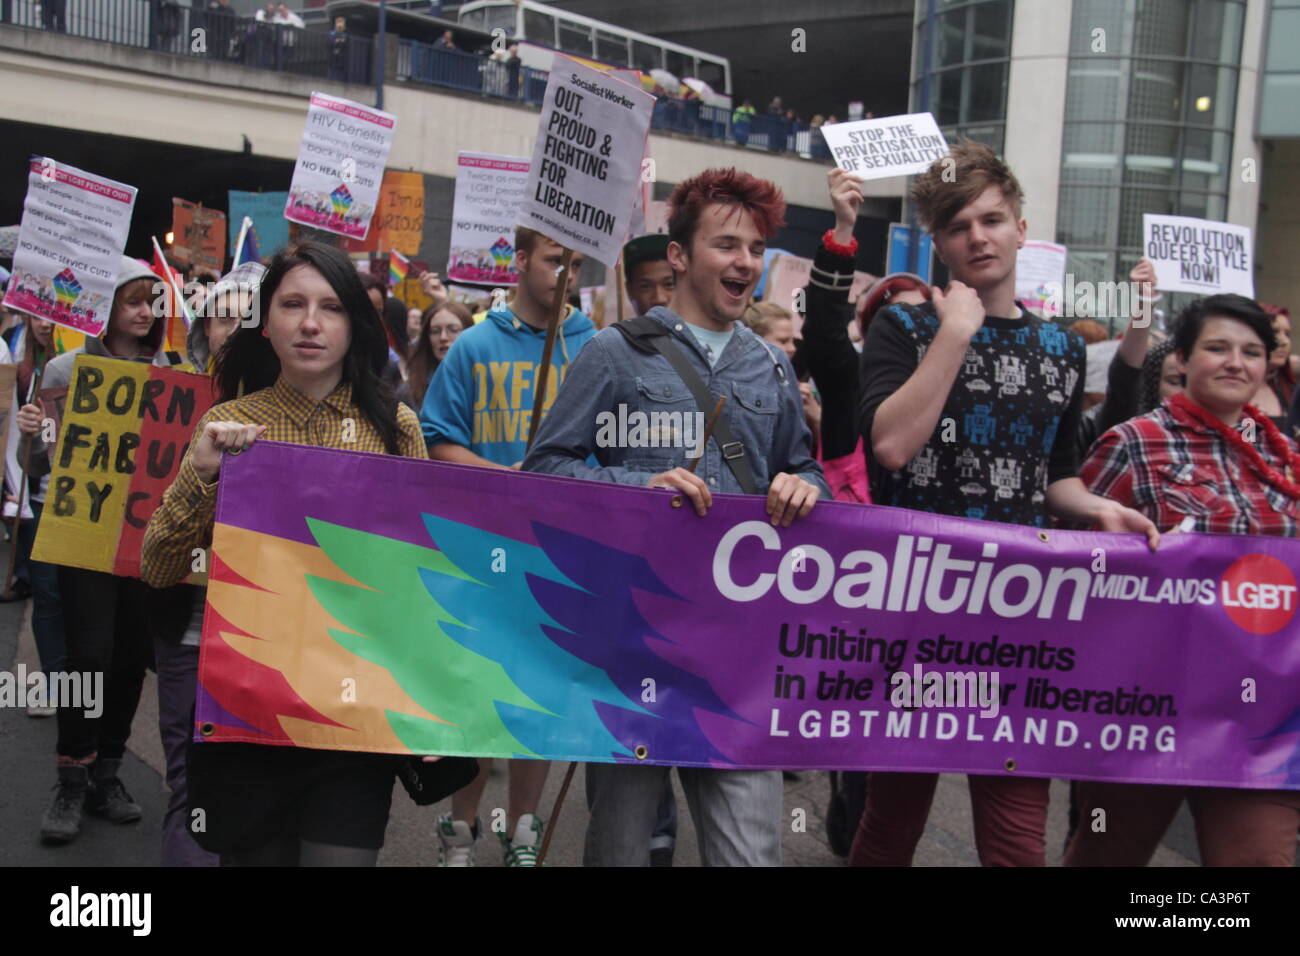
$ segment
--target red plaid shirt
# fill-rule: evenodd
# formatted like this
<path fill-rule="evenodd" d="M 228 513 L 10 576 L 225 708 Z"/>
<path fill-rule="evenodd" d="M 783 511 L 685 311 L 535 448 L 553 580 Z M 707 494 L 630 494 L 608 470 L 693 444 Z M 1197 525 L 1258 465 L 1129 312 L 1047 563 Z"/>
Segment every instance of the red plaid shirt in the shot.
<path fill-rule="evenodd" d="M 1300 527 L 1300 500 L 1261 480 L 1219 434 L 1203 424 L 1175 417 L 1166 404 L 1146 415 L 1129 420 L 1105 433 L 1090 450 L 1079 475 L 1091 491 L 1137 510 L 1151 518 L 1163 533 L 1191 517 L 1195 531 L 1296 536 Z M 1286 467 L 1267 444 L 1258 428 L 1255 447 L 1269 466 L 1281 470 Z"/>

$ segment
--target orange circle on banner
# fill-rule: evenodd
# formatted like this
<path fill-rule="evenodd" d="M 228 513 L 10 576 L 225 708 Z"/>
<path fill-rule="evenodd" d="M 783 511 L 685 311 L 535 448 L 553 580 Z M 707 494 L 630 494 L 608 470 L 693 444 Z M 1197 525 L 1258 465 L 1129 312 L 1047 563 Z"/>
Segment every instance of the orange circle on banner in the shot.
<path fill-rule="evenodd" d="M 1284 563 L 1271 556 L 1257 553 L 1243 556 L 1230 566 L 1220 581 L 1219 595 L 1222 605 L 1233 622 L 1246 631 L 1259 635 L 1274 634 L 1289 624 L 1295 614 L 1297 602 L 1297 587 L 1294 575 Z"/>

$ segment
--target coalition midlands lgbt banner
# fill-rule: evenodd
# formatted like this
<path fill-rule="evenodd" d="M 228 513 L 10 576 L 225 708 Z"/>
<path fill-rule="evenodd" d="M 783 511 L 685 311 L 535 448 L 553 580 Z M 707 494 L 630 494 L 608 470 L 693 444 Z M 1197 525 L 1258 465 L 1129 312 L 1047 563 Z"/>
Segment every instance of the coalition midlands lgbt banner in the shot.
<path fill-rule="evenodd" d="M 1300 790 L 1300 623 L 1296 619 L 1298 542 L 1264 537 L 1173 534 L 1154 555 L 1137 535 L 1054 532 L 829 501 L 789 528 L 772 527 L 760 497 L 718 495 L 704 519 L 664 491 L 258 441 L 250 451 L 223 463 L 203 636 L 196 738 L 369 751 L 513 756 L 722 767 L 935 770 Z"/>
<path fill-rule="evenodd" d="M 145 364 L 82 354 L 78 356 L 63 403 L 57 443 L 50 456 L 52 474 L 32 556 L 37 560 L 134 577 L 140 574 L 140 551 L 148 521 L 178 471 L 199 419 L 211 405 L 211 384 L 208 377 Z"/>

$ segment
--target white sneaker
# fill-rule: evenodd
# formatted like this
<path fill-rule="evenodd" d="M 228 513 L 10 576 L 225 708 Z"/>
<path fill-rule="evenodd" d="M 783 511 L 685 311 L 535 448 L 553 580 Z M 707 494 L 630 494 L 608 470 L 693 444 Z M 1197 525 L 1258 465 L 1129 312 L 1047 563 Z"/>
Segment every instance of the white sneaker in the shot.
<path fill-rule="evenodd" d="M 497 834 L 502 842 L 506 867 L 536 867 L 545 823 L 539 817 L 532 813 L 521 815 L 517 823 L 513 838 L 508 840 L 504 834 Z"/>
<path fill-rule="evenodd" d="M 477 820 L 472 828 L 466 821 L 453 820 L 449 815 L 437 818 L 436 829 L 440 842 L 437 866 L 442 867 L 475 867 L 476 844 L 479 837 L 480 828 Z"/>

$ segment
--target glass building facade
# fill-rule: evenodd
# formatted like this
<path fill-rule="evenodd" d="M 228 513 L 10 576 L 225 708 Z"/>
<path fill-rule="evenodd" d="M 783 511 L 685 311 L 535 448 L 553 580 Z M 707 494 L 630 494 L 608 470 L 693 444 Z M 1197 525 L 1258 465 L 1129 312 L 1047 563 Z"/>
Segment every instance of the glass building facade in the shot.
<path fill-rule="evenodd" d="M 1244 0 L 1074 0 L 1058 201 L 1058 240 L 1069 248 L 1069 270 L 1077 280 L 1112 281 L 1125 277 L 1141 255 L 1143 213 L 1183 215 L 1219 220 L 1226 219 L 1245 6 Z"/>
<path fill-rule="evenodd" d="M 1261 83 L 1261 98 L 1258 122 L 1258 136 L 1267 138 L 1300 137 L 1300 0 L 1272 0 L 1266 34 L 1264 74 Z"/>
<path fill-rule="evenodd" d="M 1014 0 L 933 0 L 936 15 L 931 36 L 929 108 L 949 142 L 962 135 L 987 144 L 1001 155 L 1004 145 L 1007 92 Z M 918 19 L 914 50 L 912 109 L 922 111 L 925 69 L 926 7 L 930 0 L 917 0 L 924 15 Z"/>

